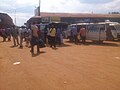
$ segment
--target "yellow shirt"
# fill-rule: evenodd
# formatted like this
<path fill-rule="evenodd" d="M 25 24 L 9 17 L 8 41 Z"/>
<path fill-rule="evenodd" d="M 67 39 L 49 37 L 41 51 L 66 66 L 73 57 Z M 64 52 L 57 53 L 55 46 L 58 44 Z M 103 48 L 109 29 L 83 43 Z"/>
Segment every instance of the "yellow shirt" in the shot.
<path fill-rule="evenodd" d="M 55 37 L 56 35 L 56 29 L 55 28 L 51 28 L 50 31 L 50 36 Z"/>

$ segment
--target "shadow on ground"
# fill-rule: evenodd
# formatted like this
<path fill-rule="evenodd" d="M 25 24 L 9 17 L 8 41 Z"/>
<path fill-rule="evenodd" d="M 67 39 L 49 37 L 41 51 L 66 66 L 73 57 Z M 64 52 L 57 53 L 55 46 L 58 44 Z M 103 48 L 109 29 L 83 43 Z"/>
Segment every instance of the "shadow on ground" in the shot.
<path fill-rule="evenodd" d="M 30 54 L 33 56 L 31 57 L 36 57 L 47 52 L 43 51 L 40 51 L 40 53 Z"/>
<path fill-rule="evenodd" d="M 57 45 L 57 47 L 68 47 L 72 45 L 64 44 L 60 44 L 62 45 Z"/>
<path fill-rule="evenodd" d="M 9 47 L 12 48 L 18 47 L 18 45 L 14 46 L 13 44 L 12 46 Z"/>
<path fill-rule="evenodd" d="M 97 42 L 86 42 L 85 46 L 86 45 L 89 45 L 87 46 L 91 45 L 104 46 L 105 46 L 118 47 L 120 46 L 120 44 L 119 44 L 112 42 L 105 42 L 101 43 Z"/>
<path fill-rule="evenodd" d="M 119 47 L 120 45 L 119 41 L 104 41 L 103 43 L 95 42 L 87 41 L 85 42 L 87 43 L 83 44 L 81 42 L 77 45 L 82 45 L 80 44 L 84 45 L 88 46 L 91 45 L 104 46 Z M 74 45 L 74 42 L 66 41 L 66 43 L 73 43 Z"/>

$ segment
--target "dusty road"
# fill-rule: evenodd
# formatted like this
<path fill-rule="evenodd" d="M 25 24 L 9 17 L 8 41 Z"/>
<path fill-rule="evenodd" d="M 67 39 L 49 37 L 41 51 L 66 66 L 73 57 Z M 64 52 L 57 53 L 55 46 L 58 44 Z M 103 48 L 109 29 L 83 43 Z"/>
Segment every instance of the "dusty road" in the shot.
<path fill-rule="evenodd" d="M 60 47 L 56 50 L 54 50 L 50 48 L 41 49 L 41 54 L 37 56 L 32 57 L 29 51 L 29 48 L 25 47 L 22 49 L 17 48 L 19 47 L 11 48 L 13 42 L 0 42 L 0 90 L 120 90 L 120 42 L 104 42 L 106 43 L 102 45 L 98 45 L 91 43 L 87 43 L 87 45 L 77 45 L 71 44 L 66 42 L 64 46 Z M 18 65 L 13 63 L 18 62 Z M 0 40 L 1 41 L 1 37 Z"/>

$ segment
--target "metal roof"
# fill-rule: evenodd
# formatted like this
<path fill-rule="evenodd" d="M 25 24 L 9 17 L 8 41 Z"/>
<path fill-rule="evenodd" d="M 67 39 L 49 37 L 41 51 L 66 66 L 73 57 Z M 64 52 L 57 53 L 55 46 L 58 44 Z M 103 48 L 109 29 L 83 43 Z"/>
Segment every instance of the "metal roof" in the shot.
<path fill-rule="evenodd" d="M 92 13 L 94 14 L 86 13 L 53 13 L 41 12 L 41 16 L 34 16 L 34 18 L 47 17 L 73 17 L 84 18 L 86 17 L 89 18 L 87 17 L 92 18 L 120 18 L 120 14 L 96 14 Z"/>

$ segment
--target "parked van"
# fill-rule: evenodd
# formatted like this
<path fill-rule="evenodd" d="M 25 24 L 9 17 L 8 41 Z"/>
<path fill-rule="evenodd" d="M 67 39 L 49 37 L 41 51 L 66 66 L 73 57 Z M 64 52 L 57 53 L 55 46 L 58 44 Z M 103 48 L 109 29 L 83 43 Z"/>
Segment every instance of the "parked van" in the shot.
<path fill-rule="evenodd" d="M 117 38 L 117 32 L 115 26 L 110 23 L 102 22 L 100 23 L 82 23 L 72 24 L 68 26 L 68 30 L 66 32 L 66 37 L 70 39 L 71 35 L 71 27 L 73 26 L 77 27 L 78 33 L 81 28 L 85 28 L 86 30 L 86 40 L 89 40 L 102 42 L 106 40 L 115 40 L 113 39 Z"/>

